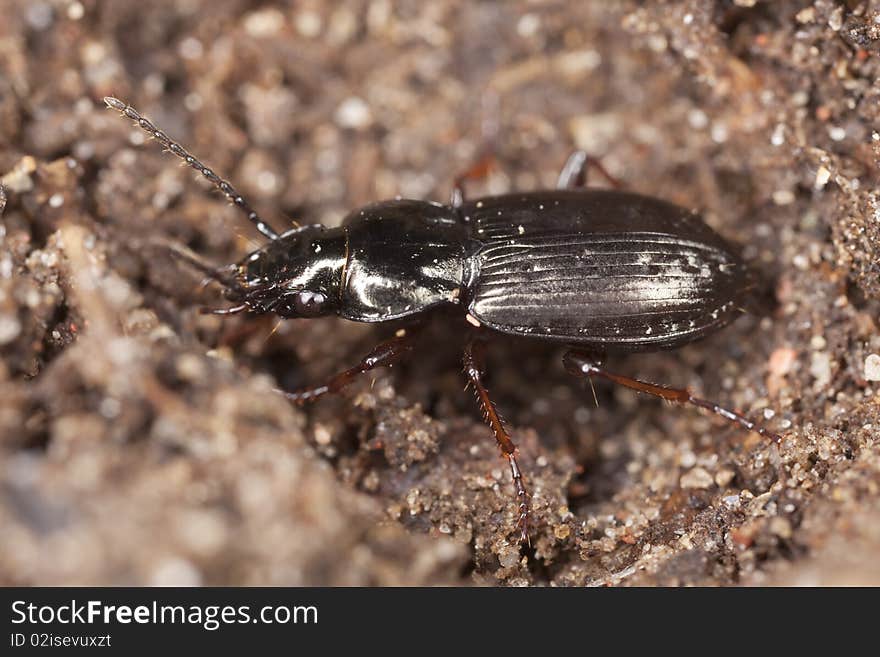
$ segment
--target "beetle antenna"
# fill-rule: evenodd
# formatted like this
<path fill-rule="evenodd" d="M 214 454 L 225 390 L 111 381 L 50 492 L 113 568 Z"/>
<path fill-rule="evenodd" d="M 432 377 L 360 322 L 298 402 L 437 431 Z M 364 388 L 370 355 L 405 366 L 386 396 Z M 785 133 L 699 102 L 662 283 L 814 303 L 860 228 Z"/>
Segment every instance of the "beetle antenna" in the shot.
<path fill-rule="evenodd" d="M 270 240 L 275 240 L 279 234 L 269 225 L 261 219 L 257 213 L 229 182 L 218 176 L 215 172 L 204 165 L 179 144 L 171 139 L 161 130 L 144 117 L 133 107 L 114 97 L 107 96 L 103 99 L 108 108 L 116 110 L 123 116 L 132 120 L 140 128 L 161 143 L 163 147 L 181 159 L 188 165 L 203 175 L 217 189 L 222 193 L 237 207 L 242 211 L 259 232 Z"/>

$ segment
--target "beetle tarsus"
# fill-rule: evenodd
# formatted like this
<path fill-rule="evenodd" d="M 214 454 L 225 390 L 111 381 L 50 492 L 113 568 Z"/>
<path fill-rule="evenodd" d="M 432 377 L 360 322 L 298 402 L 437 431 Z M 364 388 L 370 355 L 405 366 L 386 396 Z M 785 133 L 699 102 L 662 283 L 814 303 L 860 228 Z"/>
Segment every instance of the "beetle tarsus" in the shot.
<path fill-rule="evenodd" d="M 520 542 L 529 546 L 530 495 L 527 490 L 517 459 L 518 450 L 511 438 L 500 415 L 490 397 L 487 389 L 482 381 L 485 356 L 485 341 L 477 338 L 468 342 L 464 352 L 464 370 L 475 390 L 476 395 L 484 414 L 485 420 L 492 430 L 501 452 L 508 460 L 518 505 L 517 529 L 520 534 Z"/>
<path fill-rule="evenodd" d="M 508 459 L 515 490 L 518 502 L 518 510 L 519 514 L 517 524 L 517 528 L 520 533 L 520 542 L 530 546 L 529 527 L 530 503 L 530 498 L 524 484 L 523 479 L 516 457 L 516 449 L 513 454 L 504 454 Z"/>
<path fill-rule="evenodd" d="M 663 386 L 616 374 L 603 369 L 591 356 L 575 350 L 565 353 L 563 360 L 566 370 L 575 376 L 589 378 L 593 376 L 598 376 L 619 385 L 677 403 L 688 403 L 707 410 L 747 430 L 756 432 L 763 437 L 777 443 L 783 441 L 781 436 L 764 428 L 741 414 L 723 407 L 716 403 L 693 396 L 686 388 L 680 389 Z"/>

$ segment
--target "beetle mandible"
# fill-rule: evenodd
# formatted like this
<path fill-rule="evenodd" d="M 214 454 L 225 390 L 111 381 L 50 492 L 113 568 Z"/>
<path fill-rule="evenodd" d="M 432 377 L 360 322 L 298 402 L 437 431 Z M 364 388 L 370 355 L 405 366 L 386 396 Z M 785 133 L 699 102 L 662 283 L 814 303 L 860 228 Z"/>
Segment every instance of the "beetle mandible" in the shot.
<path fill-rule="evenodd" d="M 283 318 L 309 318 L 332 315 L 359 322 L 379 323 L 408 318 L 414 323 L 378 345 L 356 365 L 316 387 L 282 394 L 300 404 L 341 389 L 359 375 L 378 367 L 391 365 L 411 350 L 425 312 L 439 306 L 457 306 L 474 329 L 464 349 L 464 369 L 503 456 L 508 460 L 518 505 L 517 527 L 523 543 L 529 540 L 529 495 L 517 459 L 516 447 L 483 382 L 485 343 L 492 332 L 566 344 L 565 369 L 579 378 L 599 377 L 646 394 L 704 408 L 746 429 L 778 442 L 781 438 L 737 412 L 692 395 L 687 389 L 669 388 L 614 373 L 601 367 L 604 354 L 678 348 L 728 325 L 749 304 L 758 280 L 733 247 L 714 231 L 696 213 L 658 199 L 623 191 L 598 162 L 579 150 L 572 155 L 561 172 L 556 190 L 519 193 L 466 200 L 462 185 L 481 165 L 457 178 L 450 204 L 401 199 L 375 203 L 350 213 L 340 227 L 298 226 L 278 235 L 233 187 L 126 103 L 108 96 L 105 104 L 130 119 L 165 148 L 199 172 L 240 209 L 269 242 L 237 263 L 215 269 L 181 252 L 188 262 L 220 284 L 233 307 L 207 310 L 213 314 L 273 313 Z M 587 167 L 593 166 L 619 189 L 587 189 Z"/>

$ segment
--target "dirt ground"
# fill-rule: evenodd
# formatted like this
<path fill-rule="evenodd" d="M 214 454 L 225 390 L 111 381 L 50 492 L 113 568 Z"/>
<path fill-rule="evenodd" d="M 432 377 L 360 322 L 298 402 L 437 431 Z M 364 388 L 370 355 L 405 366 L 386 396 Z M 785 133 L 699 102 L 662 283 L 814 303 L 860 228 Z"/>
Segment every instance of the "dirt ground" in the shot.
<path fill-rule="evenodd" d="M 247 2 L 243 0 L 4 0 L 0 35 L 0 203 L 0 582 L 7 584 L 655 585 L 880 584 L 880 1 L 764 0 L 472 2 L 465 0 Z M 774 287 L 779 306 L 772 317 L 744 316 L 724 331 L 679 351 L 614 358 L 613 369 L 660 383 L 686 385 L 703 396 L 740 409 L 785 436 L 780 446 L 693 409 L 674 407 L 596 382 L 596 395 L 564 372 L 557 347 L 501 339 L 491 345 L 488 383 L 517 440 L 534 507 L 531 549 L 517 546 L 513 485 L 461 374 L 462 320 L 434 321 L 417 354 L 400 366 L 363 377 L 342 394 L 299 410 L 272 390 L 302 386 L 354 363 L 389 330 L 332 319 L 278 322 L 270 317 L 199 315 L 198 306 L 224 304 L 214 287 L 200 288 L 200 276 L 169 255 L 169 244 L 184 245 L 216 265 L 231 262 L 259 244 L 257 233 L 214 191 L 100 102 L 111 94 L 127 100 L 230 180 L 279 228 L 292 220 L 337 225 L 350 208 L 397 195 L 446 201 L 454 175 L 466 168 L 491 132 L 498 165 L 473 194 L 551 187 L 568 153 L 578 146 L 599 157 L 629 188 L 702 210 L 708 223 L 743 249 Z"/>

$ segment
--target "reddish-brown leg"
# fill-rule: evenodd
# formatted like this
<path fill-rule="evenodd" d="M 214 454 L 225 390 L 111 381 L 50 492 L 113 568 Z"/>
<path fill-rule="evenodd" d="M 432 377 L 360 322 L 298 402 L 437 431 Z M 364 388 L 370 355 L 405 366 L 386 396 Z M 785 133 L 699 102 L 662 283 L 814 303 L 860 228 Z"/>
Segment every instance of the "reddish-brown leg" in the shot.
<path fill-rule="evenodd" d="M 488 177 L 495 162 L 495 157 L 490 147 L 486 147 L 470 168 L 454 178 L 453 189 L 450 203 L 453 208 L 460 208 L 464 202 L 465 198 L 464 183 L 468 181 L 482 180 Z"/>
<path fill-rule="evenodd" d="M 631 389 L 656 396 L 669 401 L 680 403 L 688 403 L 710 411 L 737 425 L 778 443 L 781 442 L 781 436 L 762 427 L 741 414 L 723 407 L 715 403 L 694 396 L 686 389 L 677 389 L 654 384 L 612 373 L 602 368 L 590 354 L 573 350 L 565 354 L 563 360 L 566 370 L 575 376 L 588 378 L 593 376 L 597 376 Z"/>
<path fill-rule="evenodd" d="M 353 381 L 357 376 L 379 367 L 389 366 L 395 363 L 412 350 L 416 338 L 419 332 L 420 326 L 416 325 L 398 331 L 393 337 L 379 344 L 355 366 L 335 375 L 323 384 L 291 392 L 280 390 L 290 400 L 299 404 L 310 402 L 326 394 L 338 392 Z"/>
<path fill-rule="evenodd" d="M 470 382 L 474 387 L 477 398 L 484 413 L 485 420 L 492 430 L 498 445 L 504 457 L 508 459 L 518 503 L 519 516 L 517 524 L 522 542 L 529 543 L 528 527 L 530 508 L 530 497 L 524 484 L 523 477 L 517 461 L 517 447 L 513 442 L 503 422 L 482 381 L 485 356 L 485 341 L 478 339 L 474 339 L 469 342 L 465 348 L 464 355 L 464 368 Z"/>
<path fill-rule="evenodd" d="M 557 189 L 570 189 L 576 187 L 586 187 L 588 170 L 592 167 L 615 189 L 623 189 L 623 184 L 609 173 L 597 158 L 589 156 L 586 152 L 579 150 L 572 153 L 569 157 L 560 173 L 557 184 Z"/>

